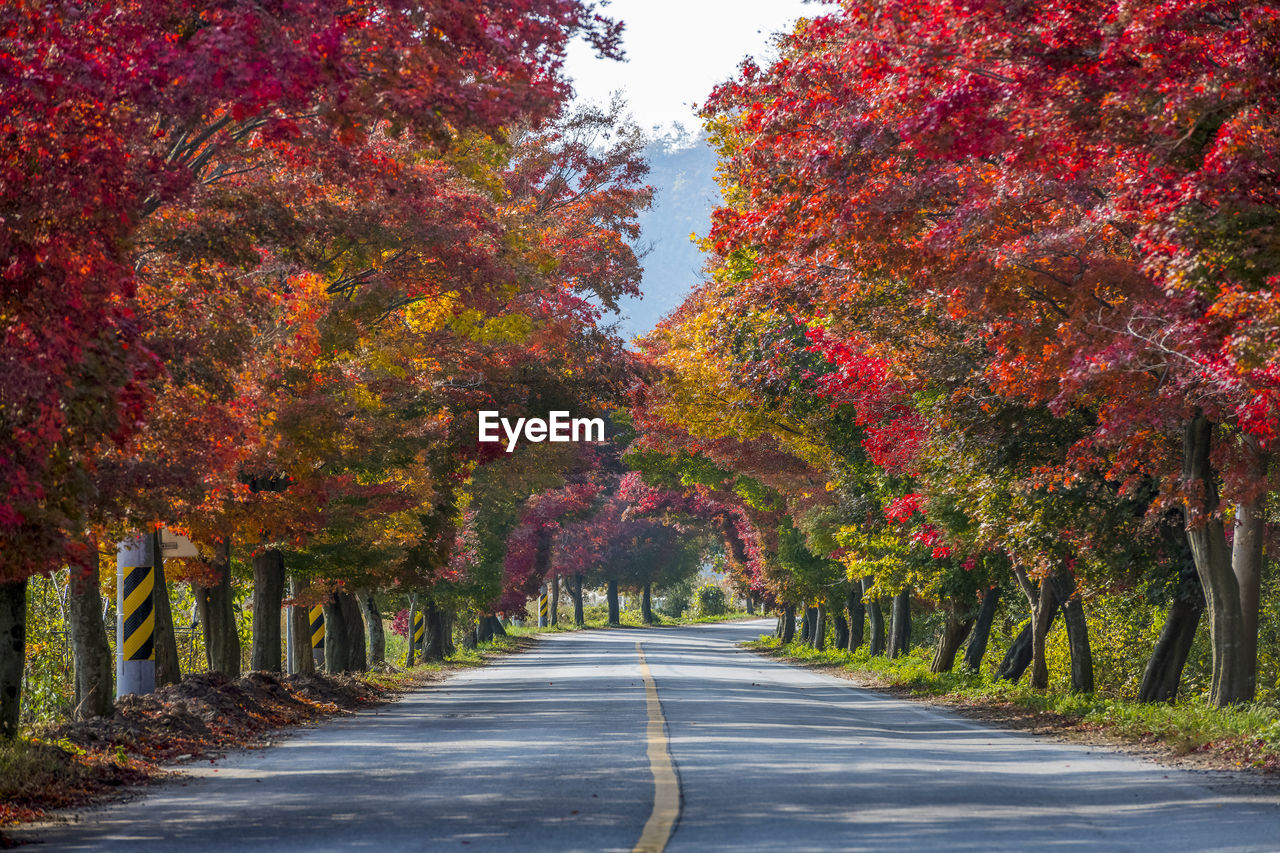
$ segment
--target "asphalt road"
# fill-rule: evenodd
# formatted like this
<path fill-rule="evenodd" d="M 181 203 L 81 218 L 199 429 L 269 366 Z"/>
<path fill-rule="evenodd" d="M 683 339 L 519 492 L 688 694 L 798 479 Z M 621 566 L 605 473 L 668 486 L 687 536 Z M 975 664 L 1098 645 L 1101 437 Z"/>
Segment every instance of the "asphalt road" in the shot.
<path fill-rule="evenodd" d="M 17 839 L 45 842 L 32 850 L 217 851 L 306 850 L 632 851 L 644 834 L 649 849 L 685 853 L 709 851 L 1034 850 L 1280 850 L 1280 797 L 1224 775 L 1176 770 L 1089 747 L 1053 743 L 976 724 L 945 712 L 855 689 L 850 683 L 759 658 L 734 646 L 773 625 L 764 621 L 642 631 L 584 632 L 547 636 L 535 650 L 457 676 L 385 708 L 304 731 L 274 747 L 191 768 L 194 777 L 128 802 L 83 813 L 72 825 L 13 833 Z M 661 781 L 673 766 L 672 787 L 664 795 Z"/>

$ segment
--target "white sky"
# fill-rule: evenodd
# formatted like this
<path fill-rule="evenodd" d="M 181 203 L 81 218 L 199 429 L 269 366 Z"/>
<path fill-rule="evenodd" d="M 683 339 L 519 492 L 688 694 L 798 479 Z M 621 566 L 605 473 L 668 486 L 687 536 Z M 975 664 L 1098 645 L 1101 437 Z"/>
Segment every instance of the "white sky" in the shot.
<path fill-rule="evenodd" d="M 639 126 L 649 131 L 657 124 L 665 129 L 678 122 L 690 131 L 700 126 L 695 112 L 715 85 L 735 75 L 739 62 L 748 55 L 762 59 L 771 55 L 770 35 L 790 29 L 797 17 L 815 17 L 831 7 L 799 0 L 613 0 L 600 10 L 609 17 L 626 22 L 623 41 L 627 62 L 597 59 L 586 44 L 579 40 L 569 50 L 565 69 L 580 99 L 607 102 L 612 92 L 621 89 Z"/>

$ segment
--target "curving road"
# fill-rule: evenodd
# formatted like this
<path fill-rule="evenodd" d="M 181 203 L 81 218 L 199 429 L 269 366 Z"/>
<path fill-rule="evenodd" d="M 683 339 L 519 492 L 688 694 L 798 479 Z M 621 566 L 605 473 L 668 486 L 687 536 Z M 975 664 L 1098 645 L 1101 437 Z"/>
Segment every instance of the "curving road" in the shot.
<path fill-rule="evenodd" d="M 734 645 L 773 626 L 764 621 L 654 630 L 591 631 L 547 636 L 534 650 L 461 674 L 385 708 L 307 730 L 277 746 L 189 769 L 193 777 L 124 803 L 83 813 L 72 824 L 13 832 L 16 839 L 44 842 L 42 850 L 202 851 L 351 850 L 711 851 L 1118 850 L 1274 851 L 1280 848 L 1280 797 L 1223 775 L 1176 770 L 1089 747 L 1057 744 L 976 724 L 939 710 L 889 698 L 745 652 Z"/>

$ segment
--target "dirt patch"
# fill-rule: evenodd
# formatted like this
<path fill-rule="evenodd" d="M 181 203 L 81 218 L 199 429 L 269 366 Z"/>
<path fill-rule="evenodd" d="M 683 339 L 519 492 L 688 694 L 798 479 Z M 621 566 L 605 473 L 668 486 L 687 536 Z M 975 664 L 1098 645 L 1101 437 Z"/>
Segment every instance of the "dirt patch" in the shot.
<path fill-rule="evenodd" d="M 66 724 L 47 730 L 41 740 L 71 745 L 94 752 L 125 750 L 129 755 L 152 763 L 202 757 L 213 751 L 252 744 L 271 731 L 326 716 L 353 711 L 384 699 L 384 692 L 362 678 L 318 674 L 284 676 L 256 671 L 233 681 L 215 672 L 186 676 L 181 683 L 164 687 L 150 695 L 122 697 L 111 717 Z"/>

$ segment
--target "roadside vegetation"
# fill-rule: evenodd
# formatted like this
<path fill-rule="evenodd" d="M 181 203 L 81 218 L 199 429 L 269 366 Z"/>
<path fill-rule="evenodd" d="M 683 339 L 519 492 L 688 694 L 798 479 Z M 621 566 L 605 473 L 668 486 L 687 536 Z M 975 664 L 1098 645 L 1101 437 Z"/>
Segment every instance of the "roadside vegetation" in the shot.
<path fill-rule="evenodd" d="M 783 643 L 777 636 L 765 636 L 744 646 L 790 662 L 851 676 L 861 685 L 888 690 L 899 696 L 940 700 L 955 711 L 998 725 L 1031 730 L 1041 734 L 1109 741 L 1122 745 L 1139 746 L 1156 757 L 1193 758 L 1201 766 L 1233 770 L 1244 769 L 1280 774 L 1280 707 L 1262 701 L 1221 708 L 1214 707 L 1203 694 L 1168 703 L 1141 702 L 1110 692 L 1074 693 L 1064 684 L 1042 690 L 998 678 L 992 669 L 936 672 L 931 669 L 933 650 L 920 646 L 894 659 L 871 655 L 865 647 L 852 652 L 831 647 L 820 651 L 805 642 Z"/>

